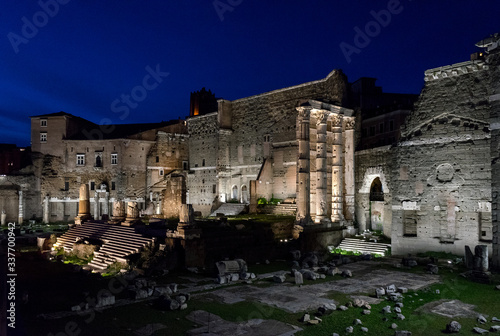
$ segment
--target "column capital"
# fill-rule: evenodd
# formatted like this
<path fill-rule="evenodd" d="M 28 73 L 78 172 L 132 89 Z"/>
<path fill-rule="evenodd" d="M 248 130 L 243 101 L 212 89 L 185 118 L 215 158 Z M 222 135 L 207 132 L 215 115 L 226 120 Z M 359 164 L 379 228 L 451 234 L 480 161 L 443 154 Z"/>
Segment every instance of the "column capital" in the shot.
<path fill-rule="evenodd" d="M 317 126 L 321 124 L 326 124 L 329 116 L 331 113 L 330 111 L 324 110 L 313 109 L 312 111 L 316 119 L 316 124 Z"/>
<path fill-rule="evenodd" d="M 296 108 L 297 112 L 298 110 L 298 115 L 299 119 L 305 119 L 309 120 L 310 116 L 311 108 L 310 106 L 301 106 Z"/>
<path fill-rule="evenodd" d="M 332 123 L 332 127 L 341 127 L 342 125 L 343 116 L 341 115 L 332 113 L 330 116 L 330 119 Z"/>
<path fill-rule="evenodd" d="M 353 130 L 355 126 L 355 117 L 343 117 L 344 121 L 345 129 L 348 130 Z"/>

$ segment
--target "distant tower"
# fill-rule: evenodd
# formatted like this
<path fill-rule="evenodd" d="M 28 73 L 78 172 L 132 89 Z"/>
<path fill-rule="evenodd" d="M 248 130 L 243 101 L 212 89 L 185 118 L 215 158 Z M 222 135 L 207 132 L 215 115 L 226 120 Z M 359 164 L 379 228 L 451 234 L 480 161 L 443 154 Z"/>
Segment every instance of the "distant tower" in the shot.
<path fill-rule="evenodd" d="M 209 89 L 208 91 L 203 87 L 200 91 L 196 91 L 191 93 L 190 98 L 190 117 L 195 116 L 201 115 L 217 111 L 218 109 L 217 99 L 213 93 Z"/>

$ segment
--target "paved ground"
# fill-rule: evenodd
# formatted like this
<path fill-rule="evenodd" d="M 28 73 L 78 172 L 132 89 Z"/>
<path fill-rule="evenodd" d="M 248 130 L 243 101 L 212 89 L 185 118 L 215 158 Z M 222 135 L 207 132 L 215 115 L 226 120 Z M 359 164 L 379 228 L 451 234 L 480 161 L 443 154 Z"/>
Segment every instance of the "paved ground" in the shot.
<path fill-rule="evenodd" d="M 377 287 L 386 286 L 393 284 L 400 287 L 416 290 L 439 281 L 439 276 L 427 274 L 420 275 L 391 270 L 373 268 L 379 263 L 364 261 L 342 266 L 338 268 L 352 270 L 353 278 L 341 278 L 339 274 L 331 277 L 332 281 L 315 284 L 299 286 L 290 283 L 278 284 L 267 287 L 260 287 L 252 285 L 247 285 L 235 287 L 221 288 L 206 294 L 199 294 L 199 296 L 215 297 L 218 301 L 229 304 L 248 300 L 261 302 L 293 313 L 315 309 L 326 303 L 338 303 L 327 298 L 328 293 L 333 291 L 346 294 L 365 293 L 370 295 L 374 294 Z"/>
<path fill-rule="evenodd" d="M 464 317 L 476 317 L 480 314 L 474 310 L 476 306 L 464 303 L 458 300 L 438 300 L 440 301 L 431 302 L 417 309 L 451 318 Z M 487 315 L 482 314 L 486 317 Z"/>
<path fill-rule="evenodd" d="M 242 322 L 231 322 L 223 320 L 221 317 L 201 310 L 197 310 L 190 313 L 186 318 L 193 322 L 202 326 L 189 331 L 187 335 L 194 336 L 198 335 L 209 336 L 235 336 L 239 335 L 252 336 L 290 336 L 303 329 L 278 321 L 274 320 L 252 319 L 244 321 L 242 316 Z"/>

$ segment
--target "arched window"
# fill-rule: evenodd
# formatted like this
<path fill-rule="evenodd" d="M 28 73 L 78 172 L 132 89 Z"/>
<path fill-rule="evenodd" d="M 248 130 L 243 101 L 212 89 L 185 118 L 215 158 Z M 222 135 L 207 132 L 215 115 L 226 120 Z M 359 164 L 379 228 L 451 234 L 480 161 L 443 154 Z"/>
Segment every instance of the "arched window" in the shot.
<path fill-rule="evenodd" d="M 233 186 L 232 191 L 232 199 L 234 199 L 238 200 L 238 188 L 235 184 L 235 186 Z"/>
<path fill-rule="evenodd" d="M 96 157 L 95 166 L 98 167 L 102 167 L 102 161 L 101 156 L 97 155 Z"/>
<path fill-rule="evenodd" d="M 384 201 L 384 197 L 382 185 L 381 181 L 379 177 L 376 177 L 373 181 L 370 187 L 370 201 Z"/>

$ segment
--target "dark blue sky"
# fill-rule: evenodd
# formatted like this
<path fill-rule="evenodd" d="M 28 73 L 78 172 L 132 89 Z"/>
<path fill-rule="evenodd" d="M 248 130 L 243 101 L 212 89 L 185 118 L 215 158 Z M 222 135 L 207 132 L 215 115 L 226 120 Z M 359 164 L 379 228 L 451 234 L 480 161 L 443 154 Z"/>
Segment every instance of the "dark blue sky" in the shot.
<path fill-rule="evenodd" d="M 122 123 L 153 122 L 184 117 L 189 113 L 189 93 L 204 87 L 211 89 L 217 96 L 230 100 L 323 78 L 334 69 L 343 69 L 351 82 L 363 76 L 376 77 L 386 92 L 419 93 L 423 85 L 423 74 L 426 69 L 468 60 L 471 53 L 475 51 L 474 43 L 490 34 L 500 31 L 500 2 L 496 0 L 470 1 L 453 0 L 323 1 L 276 0 L 270 1 L 228 0 L 126 0 L 115 1 L 79 0 L 3 0 L 0 13 L 0 142 L 29 146 L 29 116 L 64 111 L 86 118 L 97 123 Z M 355 40 L 357 28 L 362 31 L 369 30 L 369 40 Z M 341 47 L 357 49 L 347 58 Z M 159 70 L 158 83 L 147 74 Z M 122 101 L 123 96 L 132 94 L 137 100 Z M 375 24 L 374 12 L 379 16 L 380 24 Z"/>

